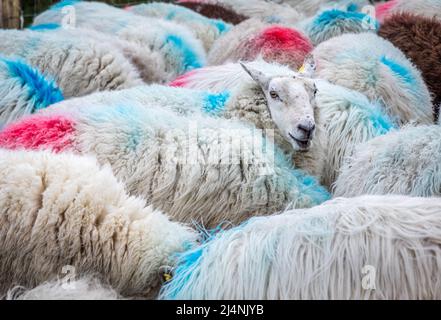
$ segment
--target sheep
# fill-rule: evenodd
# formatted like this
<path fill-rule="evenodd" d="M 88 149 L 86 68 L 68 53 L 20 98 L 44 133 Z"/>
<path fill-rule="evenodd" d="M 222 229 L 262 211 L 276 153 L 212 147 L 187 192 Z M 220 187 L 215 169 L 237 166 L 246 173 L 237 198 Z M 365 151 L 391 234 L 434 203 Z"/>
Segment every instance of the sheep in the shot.
<path fill-rule="evenodd" d="M 411 13 L 431 18 L 441 19 L 441 3 L 437 0 L 414 0 L 410 1 L 406 0 L 393 0 L 382 3 L 380 3 L 375 6 L 377 19 L 382 23 L 384 21 L 390 16 L 396 13 L 400 13 L 405 12 Z"/>
<path fill-rule="evenodd" d="M 211 235 L 206 242 L 181 254 L 171 279 L 162 288 L 158 299 L 226 299 L 230 300 L 287 299 L 347 300 L 372 299 L 441 299 L 441 282 L 439 275 L 441 268 L 441 200 L 437 198 L 415 198 L 403 196 L 363 196 L 355 198 L 337 198 L 314 208 L 293 210 L 277 215 L 253 218 L 238 227 Z"/>
<path fill-rule="evenodd" d="M 68 281 L 56 280 L 50 281 L 43 283 L 32 289 L 28 289 L 21 287 L 16 287 L 8 291 L 6 296 L 6 300 L 121 300 L 122 298 L 114 289 L 109 286 L 102 284 L 99 279 L 90 277 L 84 277 L 77 279 Z"/>
<path fill-rule="evenodd" d="M 331 84 L 325 81 L 314 79 L 316 90 L 314 101 L 314 114 L 316 129 L 312 144 L 307 152 L 294 153 L 293 161 L 296 167 L 304 170 L 320 179 L 321 183 L 327 186 L 331 186 L 335 179 L 344 157 L 352 153 L 354 146 L 358 144 L 388 132 L 396 127 L 394 121 L 387 116 L 380 105 L 369 101 L 364 95 L 345 88 Z M 239 64 L 230 64 L 222 66 L 203 68 L 177 79 L 170 85 L 219 92 L 230 91 L 232 94 L 223 111 L 216 114 L 229 118 L 237 118 L 249 122 L 262 129 L 274 129 L 275 121 L 267 110 L 267 101 L 262 92 L 262 86 L 248 75 Z M 283 75 L 287 77 L 300 77 L 296 73 L 285 67 L 260 61 L 247 63 L 248 69 L 260 70 L 268 78 L 278 77 Z M 289 136 L 284 137 L 280 130 L 276 129 L 275 138 L 276 143 L 288 154 L 295 146 L 288 144 Z M 238 98 L 240 96 L 240 103 L 235 102 Z M 347 139 L 340 139 L 343 135 Z"/>
<path fill-rule="evenodd" d="M 218 4 L 202 3 L 195 1 L 187 1 L 183 2 L 178 0 L 177 4 L 192 10 L 200 14 L 212 19 L 219 19 L 231 24 L 234 25 L 238 24 L 247 19 L 248 17 L 237 13 L 232 9 L 227 8 Z"/>
<path fill-rule="evenodd" d="M 0 89 L 0 130 L 5 124 L 18 119 L 25 114 L 29 114 L 55 103 L 63 100 L 63 94 L 53 81 L 46 78 L 37 70 L 26 64 L 22 61 L 15 59 L 10 59 L 0 56 L 0 79 L 1 84 Z"/>
<path fill-rule="evenodd" d="M 9 149 L 50 149 L 56 152 L 73 152 L 95 155 L 101 164 L 110 164 L 117 178 L 124 183 L 130 194 L 143 197 L 150 204 L 167 213 L 176 221 L 199 223 L 211 229 L 225 222 L 237 224 L 253 214 L 267 214 L 289 207 L 309 207 L 328 200 L 329 194 L 315 179 L 294 168 L 285 155 L 273 143 L 269 133 L 257 130 L 251 126 L 235 121 L 209 117 L 195 113 L 187 117 L 163 108 L 151 106 L 147 108 L 142 104 L 133 101 L 114 107 L 103 104 L 85 105 L 69 110 L 48 109 L 43 113 L 30 116 L 5 128 L 0 134 L 0 146 Z"/>
<path fill-rule="evenodd" d="M 29 30 L 0 30 L 0 50 L 4 56 L 12 56 L 21 58 L 27 63 L 40 71 L 45 75 L 54 79 L 66 98 L 84 95 L 97 91 L 115 90 L 133 87 L 143 83 L 135 67 L 118 51 L 112 50 L 112 46 L 85 39 L 78 39 L 71 37 L 60 37 L 54 34 Z"/>
<path fill-rule="evenodd" d="M 314 16 L 318 12 L 322 9 L 329 9 L 333 8 L 340 9 L 351 9 L 352 11 L 370 3 L 365 0 L 337 0 L 339 1 L 331 0 L 271 0 L 274 2 L 279 3 L 283 3 L 292 7 L 298 11 L 308 17 Z"/>
<path fill-rule="evenodd" d="M 441 173 L 439 165 L 441 157 L 440 148 L 441 127 L 437 125 L 427 125 L 415 127 L 409 127 L 396 132 L 392 132 L 382 137 L 379 137 L 359 146 L 351 157 L 346 160 L 342 168 L 341 173 L 335 184 L 335 195 L 348 197 L 364 194 L 399 194 L 415 196 L 441 196 Z"/>
<path fill-rule="evenodd" d="M 231 25 L 219 20 L 209 19 L 189 9 L 174 4 L 166 3 L 151 3 L 147 4 L 141 4 L 128 7 L 127 10 L 133 13 L 143 16 L 160 18 L 175 22 L 181 25 L 188 27 L 203 44 L 206 51 L 210 49 L 213 44 L 220 36 L 229 31 Z"/>
<path fill-rule="evenodd" d="M 420 70 L 425 81 L 434 98 L 434 116 L 436 122 L 439 114 L 439 105 L 441 102 L 441 84 L 439 81 L 441 74 L 440 60 L 441 54 L 441 22 L 433 18 L 428 18 L 407 13 L 393 15 L 383 22 L 379 31 L 379 35 L 388 40 L 405 53 Z"/>
<path fill-rule="evenodd" d="M 217 40 L 211 49 L 208 56 L 208 65 L 220 65 L 227 62 L 250 61 L 260 57 L 269 62 L 276 62 L 287 65 L 297 70 L 303 63 L 307 54 L 311 52 L 313 47 L 309 39 L 296 29 L 285 27 L 281 25 L 270 25 L 257 19 L 249 19 L 236 26 L 226 34 Z"/>
<path fill-rule="evenodd" d="M 109 107 L 117 107 L 122 104 L 131 103 L 142 104 L 145 108 L 161 106 L 161 108 L 169 110 L 179 114 L 189 116 L 196 113 L 204 113 L 215 116 L 222 112 L 230 98 L 230 93 L 227 91 L 219 93 L 213 93 L 206 91 L 174 87 L 169 87 L 161 85 L 144 85 L 128 89 L 116 91 L 99 92 L 82 97 L 68 99 L 50 106 L 49 111 L 56 108 L 58 110 L 71 110 L 83 105 L 103 104 Z"/>
<path fill-rule="evenodd" d="M 277 22 L 281 23 L 294 24 L 304 19 L 305 17 L 292 7 L 285 4 L 273 3 L 265 1 L 257 0 L 199 0 L 200 3 L 213 4 L 217 4 L 234 11 L 242 15 L 252 18 L 257 18 L 269 22 Z M 186 2 L 185 0 L 181 1 L 180 2 Z"/>
<path fill-rule="evenodd" d="M 348 33 L 377 32 L 379 25 L 378 21 L 371 17 L 367 14 L 358 12 L 344 11 L 336 9 L 332 9 L 321 12 L 312 19 L 304 23 L 302 27 L 311 40 L 314 45 L 316 45 L 333 37 Z"/>
<path fill-rule="evenodd" d="M 162 266 L 171 265 L 174 260 L 173 256 L 197 240 L 197 234 L 184 225 L 169 220 L 165 215 L 149 206 L 145 208 L 145 200 L 128 196 L 122 184 L 117 181 L 109 167 L 100 168 L 93 157 L 81 157 L 70 154 L 56 154 L 46 151 L 13 151 L 0 149 L 0 295 L 5 294 L 7 290 L 18 284 L 27 287 L 33 287 L 45 281 L 52 280 L 56 275 L 67 271 L 86 276 L 97 274 L 123 295 L 153 297 L 157 294 L 160 284 L 158 274 Z M 61 127 L 48 127 L 47 130 L 53 133 Z"/>
<path fill-rule="evenodd" d="M 416 122 L 422 124 L 428 124 L 433 123 L 432 100 L 430 93 L 422 78 L 421 73 L 406 57 L 401 51 L 388 41 L 372 33 L 361 33 L 359 34 L 346 34 L 332 38 L 318 45 L 312 52 L 316 64 L 315 77 L 328 80 L 332 83 L 350 88 L 364 94 L 371 100 L 381 99 L 389 115 L 394 118 L 402 125 L 411 122 Z"/>
<path fill-rule="evenodd" d="M 78 28 L 67 28 L 55 23 L 43 24 L 35 26 L 31 26 L 29 30 L 45 32 L 48 31 L 62 37 L 72 37 L 77 39 L 82 38 L 91 39 L 96 42 L 103 43 L 115 47 L 114 50 L 120 51 L 131 63 L 137 70 L 145 83 L 159 83 L 164 81 L 168 76 L 166 73 L 166 63 L 163 56 L 157 51 L 153 51 L 136 43 L 127 41 L 107 34 L 88 29 Z"/>
<path fill-rule="evenodd" d="M 175 23 L 171 21 L 166 21 L 162 19 L 142 17 L 125 10 L 119 9 L 103 3 L 84 1 L 64 1 L 54 5 L 49 9 L 35 17 L 33 24 L 35 26 L 54 23 L 62 25 L 65 19 L 63 12 L 68 7 L 75 17 L 75 27 L 86 29 L 90 29 L 108 34 L 130 42 L 135 43 L 145 48 L 147 53 L 152 51 L 160 53 L 165 61 L 165 70 L 159 70 L 168 76 L 163 81 L 167 81 L 189 70 L 201 67 L 205 64 L 206 54 L 201 42 L 195 37 L 187 27 Z"/>

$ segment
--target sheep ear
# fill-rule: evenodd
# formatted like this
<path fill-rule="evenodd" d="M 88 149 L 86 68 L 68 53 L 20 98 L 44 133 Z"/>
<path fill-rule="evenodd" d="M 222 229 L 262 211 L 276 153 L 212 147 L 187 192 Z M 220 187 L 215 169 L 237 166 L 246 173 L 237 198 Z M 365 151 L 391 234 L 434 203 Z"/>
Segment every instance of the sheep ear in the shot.
<path fill-rule="evenodd" d="M 305 58 L 303 65 L 300 67 L 299 72 L 302 75 L 306 77 L 313 77 L 314 74 L 316 69 L 316 64 L 314 58 L 312 54 L 308 54 Z"/>
<path fill-rule="evenodd" d="M 261 86 L 263 90 L 268 90 L 270 80 L 271 79 L 262 72 L 241 62 L 240 63 L 240 64 L 245 71 L 250 75 L 253 80 L 257 82 Z"/>

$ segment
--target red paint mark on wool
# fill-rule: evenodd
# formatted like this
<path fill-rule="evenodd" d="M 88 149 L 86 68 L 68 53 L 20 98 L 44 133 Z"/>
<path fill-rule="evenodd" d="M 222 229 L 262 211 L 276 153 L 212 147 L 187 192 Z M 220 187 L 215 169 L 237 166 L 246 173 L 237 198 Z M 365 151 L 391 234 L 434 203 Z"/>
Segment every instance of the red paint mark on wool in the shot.
<path fill-rule="evenodd" d="M 132 7 L 131 5 L 128 5 L 123 8 L 123 9 L 127 11 L 129 11 L 133 8 Z"/>
<path fill-rule="evenodd" d="M 168 86 L 173 87 L 186 87 L 187 83 L 189 82 L 189 78 L 195 74 L 196 72 L 196 70 L 192 70 L 178 77 L 174 80 L 169 83 Z"/>
<path fill-rule="evenodd" d="M 309 39 L 301 33 L 294 29 L 278 26 L 272 26 L 265 29 L 257 36 L 249 40 L 245 46 L 248 47 L 246 59 L 251 60 L 261 54 L 266 61 L 276 61 L 280 63 L 293 64 L 297 67 L 302 64 L 303 60 L 308 53 L 312 51 L 313 46 Z"/>
<path fill-rule="evenodd" d="M 5 128 L 0 134 L 0 147 L 11 149 L 50 149 L 56 152 L 59 152 L 73 148 L 74 134 L 75 130 L 73 121 L 67 118 L 60 116 L 52 116 L 37 115 L 33 116 L 27 117 L 20 121 L 12 124 Z"/>
<path fill-rule="evenodd" d="M 395 6 L 398 4 L 398 0 L 392 0 L 384 3 L 378 4 L 375 7 L 376 19 L 380 21 L 381 22 L 383 22 L 385 18 L 389 15 L 389 11 Z"/>

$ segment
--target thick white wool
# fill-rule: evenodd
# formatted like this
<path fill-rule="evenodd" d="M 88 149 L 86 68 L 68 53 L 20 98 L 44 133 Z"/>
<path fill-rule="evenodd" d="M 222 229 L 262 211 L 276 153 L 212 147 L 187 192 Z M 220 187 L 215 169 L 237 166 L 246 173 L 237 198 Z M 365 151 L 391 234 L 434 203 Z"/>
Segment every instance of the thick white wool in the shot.
<path fill-rule="evenodd" d="M 123 89 L 142 84 L 139 74 L 133 65 L 118 50 L 114 50 L 113 46 L 82 38 L 66 37 L 46 32 L 11 30 L 0 30 L 0 51 L 7 56 L 18 56 L 51 78 L 55 80 L 66 98 L 83 95 L 97 91 Z"/>
<path fill-rule="evenodd" d="M 441 299 L 441 280 L 439 276 L 441 268 L 441 200 L 437 198 L 416 198 L 401 196 L 364 196 L 356 198 L 339 198 L 307 210 L 295 210 L 274 216 L 254 218 L 239 227 L 211 236 L 206 243 L 189 251 L 182 256 L 171 281 L 165 284 L 159 297 L 163 299 L 341 299 Z"/>
<path fill-rule="evenodd" d="M 15 285 L 32 287 L 61 275 L 65 266 L 72 265 L 76 274 L 98 274 L 118 291 L 125 295 L 140 295 L 151 297 L 155 295 L 160 284 L 158 272 L 162 266 L 174 263 L 173 255 L 195 240 L 196 236 L 190 229 L 178 223 L 170 222 L 164 214 L 149 207 L 145 207 L 145 200 L 127 195 L 122 184 L 115 179 L 109 167 L 100 169 L 95 159 L 66 154 L 58 155 L 47 152 L 8 151 L 3 149 L 0 154 L 0 296 Z"/>
<path fill-rule="evenodd" d="M 61 92 L 52 80 L 45 77 L 36 69 L 17 59 L 8 59 L 0 56 L 0 129 L 9 122 L 19 119 L 21 116 L 35 112 L 40 109 L 46 108 L 49 105 L 63 100 L 63 96 Z"/>
<path fill-rule="evenodd" d="M 270 24 L 259 19 L 255 18 L 253 19 L 248 19 L 233 27 L 231 30 L 216 41 L 209 52 L 207 60 L 209 65 L 220 65 L 225 63 L 236 62 L 242 59 L 245 53 L 243 48 L 240 46 L 248 41 L 251 37 Z"/>
<path fill-rule="evenodd" d="M 144 82 L 149 83 L 159 83 L 164 81 L 168 76 L 165 72 L 165 62 L 164 57 L 159 51 L 153 51 L 146 47 L 108 34 L 85 28 L 65 28 L 60 26 L 53 30 L 45 29 L 44 25 L 35 27 L 35 29 L 44 32 L 52 32 L 63 37 L 88 38 L 100 43 L 104 43 L 109 46 L 113 46 L 115 50 L 119 50 L 132 64 L 136 68 Z"/>
<path fill-rule="evenodd" d="M 222 93 L 213 93 L 206 91 L 164 86 L 160 85 L 143 85 L 132 88 L 123 90 L 99 92 L 85 96 L 66 100 L 52 105 L 47 110 L 51 113 L 53 109 L 62 110 L 74 110 L 82 106 L 100 104 L 110 107 L 117 107 L 122 105 L 135 103 L 144 106 L 146 109 L 159 106 L 164 109 L 185 115 L 189 115 L 195 113 L 211 112 L 216 113 L 216 109 L 222 110 L 229 97 L 228 92 Z"/>
<path fill-rule="evenodd" d="M 219 37 L 230 29 L 231 25 L 220 20 L 210 19 L 194 11 L 178 5 L 167 3 L 153 2 L 155 3 L 141 4 L 132 6 L 128 8 L 129 11 L 136 14 L 147 17 L 155 17 L 164 19 L 175 22 L 179 24 L 188 27 L 191 32 L 202 42 L 206 51 L 210 50 L 213 44 Z"/>
<path fill-rule="evenodd" d="M 441 196 L 441 126 L 437 125 L 423 126 L 411 127 L 379 137 L 359 146 L 353 156 L 346 160 L 335 186 L 335 195 L 349 197 L 364 194 L 399 194 L 417 196 Z"/>
<path fill-rule="evenodd" d="M 82 278 L 70 281 L 56 280 L 43 283 L 32 289 L 27 289 L 23 287 L 16 287 L 8 291 L 6 298 L 8 300 L 118 300 L 123 298 L 113 289 L 109 286 L 102 284 L 100 280 L 90 277 L 84 277 Z"/>
<path fill-rule="evenodd" d="M 65 17 L 62 9 L 68 7 L 75 13 L 75 27 L 91 29 L 115 36 L 127 41 L 135 43 L 145 48 L 147 54 L 152 51 L 159 52 L 162 56 L 165 62 L 164 70 L 158 70 L 159 73 L 164 73 L 167 77 L 162 81 L 167 81 L 189 70 L 203 66 L 205 63 L 205 52 L 201 42 L 195 37 L 187 27 L 177 24 L 173 22 L 155 18 L 146 18 L 118 8 L 102 3 L 97 2 L 81 1 L 72 3 L 66 2 L 56 5 L 37 16 L 34 20 L 34 26 L 51 23 L 62 24 Z"/>
<path fill-rule="evenodd" d="M 32 126 L 48 119 L 69 119 L 74 127 L 73 133 L 63 133 L 56 144 L 73 143 L 64 147 L 81 153 L 95 155 L 101 164 L 110 164 L 116 176 L 124 183 L 131 194 L 141 196 L 157 208 L 162 209 L 178 221 L 189 222 L 195 221 L 211 228 L 225 222 L 236 224 L 255 214 L 267 214 L 290 207 L 310 207 L 328 199 L 329 195 L 314 179 L 293 168 L 287 157 L 254 127 L 230 120 L 208 117 L 196 114 L 186 117 L 159 107 L 148 107 L 134 102 L 113 107 L 98 104 L 81 106 L 73 110 L 53 110 L 24 120 L 16 125 L 22 128 L 16 137 L 7 138 L 7 132 L 14 129 L 15 124 L 7 128 L 2 138 L 9 139 L 8 147 L 20 147 L 22 142 L 19 136 L 27 135 L 25 127 L 28 125 L 33 134 L 44 140 L 47 131 L 35 132 Z M 50 148 L 54 145 L 50 143 L 39 148 Z"/>
<path fill-rule="evenodd" d="M 423 124 L 433 123 L 432 106 L 431 96 L 419 70 L 406 57 L 401 51 L 388 41 L 372 33 L 362 33 L 358 34 L 346 34 L 332 38 L 318 45 L 312 52 L 317 66 L 316 77 L 325 79 L 331 82 L 363 93 L 371 100 L 381 100 L 387 113 L 401 124 L 416 122 Z"/>

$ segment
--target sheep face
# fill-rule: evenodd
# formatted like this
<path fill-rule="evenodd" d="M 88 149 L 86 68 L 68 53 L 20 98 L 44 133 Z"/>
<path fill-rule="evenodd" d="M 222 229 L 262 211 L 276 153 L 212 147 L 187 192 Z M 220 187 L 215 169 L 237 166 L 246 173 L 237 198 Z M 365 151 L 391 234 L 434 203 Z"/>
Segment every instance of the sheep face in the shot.
<path fill-rule="evenodd" d="M 300 75 L 290 76 L 280 76 L 270 77 L 261 72 L 243 64 L 241 65 L 261 87 L 266 97 L 268 108 L 272 118 L 276 126 L 282 134 L 285 139 L 290 143 L 295 151 L 305 151 L 309 150 L 315 131 L 315 120 L 314 115 L 316 87 L 312 79 Z"/>

